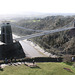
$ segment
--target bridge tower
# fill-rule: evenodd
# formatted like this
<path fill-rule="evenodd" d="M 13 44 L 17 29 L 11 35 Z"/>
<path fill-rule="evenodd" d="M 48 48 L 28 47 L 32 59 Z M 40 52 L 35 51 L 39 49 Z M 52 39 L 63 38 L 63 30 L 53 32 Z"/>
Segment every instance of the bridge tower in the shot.
<path fill-rule="evenodd" d="M 12 36 L 12 32 L 10 23 L 6 23 L 6 22 L 2 24 L 1 29 L 1 41 L 6 44 L 12 44 L 13 42 Z"/>

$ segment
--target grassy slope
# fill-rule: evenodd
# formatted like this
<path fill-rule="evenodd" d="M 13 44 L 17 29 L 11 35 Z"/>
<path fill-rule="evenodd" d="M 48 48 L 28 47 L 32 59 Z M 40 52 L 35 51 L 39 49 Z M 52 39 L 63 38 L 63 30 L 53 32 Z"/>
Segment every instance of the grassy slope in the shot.
<path fill-rule="evenodd" d="M 67 65 L 63 63 L 37 63 L 37 65 L 41 68 L 30 68 L 24 65 L 20 66 L 16 66 L 18 67 L 14 66 L 10 67 L 12 66 L 9 66 L 4 68 L 4 71 L 0 71 L 0 75 L 75 75 L 75 68 L 74 68 L 71 66 Z M 66 68 L 64 67 L 69 68 L 74 72 L 72 73 L 63 69 L 64 68 Z"/>

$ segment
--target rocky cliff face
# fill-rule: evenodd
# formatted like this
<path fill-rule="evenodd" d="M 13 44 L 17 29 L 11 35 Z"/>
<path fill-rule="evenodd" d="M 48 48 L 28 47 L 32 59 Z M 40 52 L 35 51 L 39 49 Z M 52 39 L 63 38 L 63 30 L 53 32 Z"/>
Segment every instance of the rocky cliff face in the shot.
<path fill-rule="evenodd" d="M 74 55 L 75 53 L 75 29 L 73 29 L 71 30 L 65 31 L 52 34 L 39 37 L 31 39 L 33 40 L 33 41 L 37 43 L 37 44 L 43 48 L 44 48 L 44 50 L 53 54 L 61 56 L 60 55 L 70 54 Z"/>

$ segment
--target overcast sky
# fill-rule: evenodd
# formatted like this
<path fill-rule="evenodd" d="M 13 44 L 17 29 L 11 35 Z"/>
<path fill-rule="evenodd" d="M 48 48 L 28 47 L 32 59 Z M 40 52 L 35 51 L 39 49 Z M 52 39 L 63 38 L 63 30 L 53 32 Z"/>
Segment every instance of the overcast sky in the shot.
<path fill-rule="evenodd" d="M 3 14 L 3 15 L 12 14 L 22 14 L 26 12 L 34 12 L 49 13 L 75 13 L 75 0 L 0 0 L 0 15 Z"/>

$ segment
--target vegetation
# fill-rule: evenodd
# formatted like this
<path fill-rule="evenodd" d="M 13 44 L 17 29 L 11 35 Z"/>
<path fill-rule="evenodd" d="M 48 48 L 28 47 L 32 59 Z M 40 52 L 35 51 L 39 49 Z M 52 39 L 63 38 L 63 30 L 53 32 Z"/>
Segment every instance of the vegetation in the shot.
<path fill-rule="evenodd" d="M 73 65 L 74 69 L 75 67 L 75 62 Z"/>
<path fill-rule="evenodd" d="M 64 55 L 63 60 L 63 62 L 67 63 L 71 63 L 72 61 L 72 57 L 69 55 Z"/>
<path fill-rule="evenodd" d="M 75 68 L 74 68 L 71 66 L 64 63 L 38 63 L 36 64 L 40 67 L 36 68 L 31 68 L 24 65 L 19 66 L 21 65 L 17 66 L 8 66 L 3 69 L 3 71 L 0 71 L 0 75 L 39 75 L 37 74 L 42 75 L 75 75 Z M 72 70 L 70 71 L 63 68 L 65 68 Z M 72 72 L 71 73 L 71 71 L 72 71 Z"/>
<path fill-rule="evenodd" d="M 49 30 L 59 28 L 68 24 L 74 19 L 73 17 L 69 17 L 59 16 L 50 16 L 43 18 L 39 18 L 35 19 L 37 18 L 31 19 L 21 19 L 20 21 L 14 22 L 13 21 L 14 25 L 18 25 L 23 27 L 36 30 L 36 29 L 39 30 Z M 16 34 L 27 35 L 35 32 L 28 31 L 14 27 L 13 28 L 13 32 L 14 32 L 18 33 Z M 72 24 L 73 25 L 71 22 L 70 26 Z"/>

